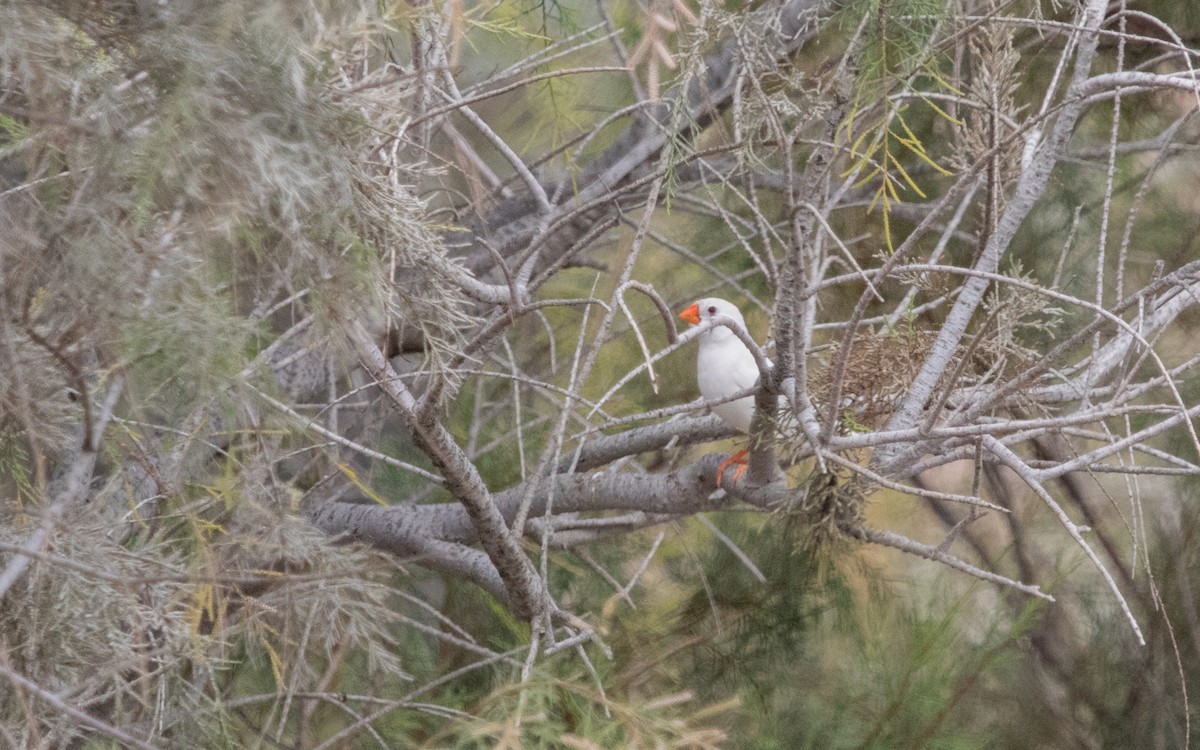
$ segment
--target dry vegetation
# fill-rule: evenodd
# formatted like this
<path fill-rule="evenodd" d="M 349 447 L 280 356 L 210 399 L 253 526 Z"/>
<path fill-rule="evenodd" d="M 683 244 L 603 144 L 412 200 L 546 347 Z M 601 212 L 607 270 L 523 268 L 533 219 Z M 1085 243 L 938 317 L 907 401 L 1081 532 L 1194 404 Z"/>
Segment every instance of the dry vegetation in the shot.
<path fill-rule="evenodd" d="M 734 7 L 702 1 L 552 4 L 166 2 L 0 4 L 0 747 L 439 747 L 1010 746 L 1187 745 L 1186 691 L 1200 673 L 1200 627 L 1194 612 L 1195 557 L 1200 278 L 1196 233 L 1198 20 L 1179 10 L 1112 3 L 775 1 Z M 735 436 L 694 397 L 691 354 L 673 313 L 712 293 L 738 302 L 764 347 L 750 472 L 718 491 L 711 442 Z M 905 552 L 864 563 L 865 549 Z"/>

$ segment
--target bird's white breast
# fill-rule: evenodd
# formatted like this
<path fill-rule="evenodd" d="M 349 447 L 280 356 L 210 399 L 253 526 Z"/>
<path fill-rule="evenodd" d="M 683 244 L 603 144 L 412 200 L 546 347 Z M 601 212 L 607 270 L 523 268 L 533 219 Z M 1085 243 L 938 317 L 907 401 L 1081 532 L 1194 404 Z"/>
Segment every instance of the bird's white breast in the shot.
<path fill-rule="evenodd" d="M 702 337 L 697 359 L 697 379 L 701 395 L 707 400 L 716 400 L 724 398 L 753 386 L 759 380 L 759 372 L 753 356 L 740 340 L 731 334 L 726 336 L 711 336 Z M 754 400 L 751 395 L 734 401 L 714 406 L 712 410 L 733 428 L 749 433 L 754 411 Z"/>

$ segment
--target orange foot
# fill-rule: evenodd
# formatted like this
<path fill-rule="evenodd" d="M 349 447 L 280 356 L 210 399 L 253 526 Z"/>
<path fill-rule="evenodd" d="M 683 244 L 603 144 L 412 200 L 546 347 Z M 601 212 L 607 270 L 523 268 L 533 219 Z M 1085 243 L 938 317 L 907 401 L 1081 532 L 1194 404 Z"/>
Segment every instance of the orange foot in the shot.
<path fill-rule="evenodd" d="M 722 487 L 724 472 L 732 465 L 737 465 L 732 481 L 736 482 L 746 471 L 748 467 L 748 451 L 745 449 L 738 451 L 734 454 L 720 463 L 717 469 L 717 477 L 716 484 L 718 488 Z"/>

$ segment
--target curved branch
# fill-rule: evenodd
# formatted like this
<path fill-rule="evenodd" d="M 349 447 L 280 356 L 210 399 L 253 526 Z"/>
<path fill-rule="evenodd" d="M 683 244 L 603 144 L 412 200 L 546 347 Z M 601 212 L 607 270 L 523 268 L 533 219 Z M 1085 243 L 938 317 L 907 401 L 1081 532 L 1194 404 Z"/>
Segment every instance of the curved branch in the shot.
<path fill-rule="evenodd" d="M 499 203 L 493 210 L 469 227 L 464 263 L 478 277 L 490 274 L 497 260 L 483 243 L 489 242 L 502 257 L 527 249 L 530 241 L 537 238 L 539 227 L 551 227 L 538 241 L 542 264 L 553 262 L 602 218 L 590 212 L 555 228 L 556 224 L 580 207 L 599 200 L 609 205 L 603 213 L 615 210 L 614 190 L 648 175 L 662 158 L 668 145 L 690 142 L 705 126 L 719 119 L 733 105 L 737 78 L 746 65 L 738 40 L 731 38 L 705 59 L 701 74 L 690 79 L 686 89 L 669 95 L 647 115 L 636 113 L 627 129 L 595 161 L 570 182 L 570 200 L 552 207 L 549 221 L 537 209 L 544 206 L 544 190 L 527 191 Z M 765 44 L 777 48 L 777 59 L 786 59 L 807 41 L 814 20 L 832 4 L 827 0 L 789 0 L 758 12 L 771 17 L 760 25 L 775 37 Z M 649 182 L 631 199 L 643 198 Z"/>
<path fill-rule="evenodd" d="M 509 532 L 477 470 L 441 424 L 418 412 L 417 402 L 401 381 L 380 349 L 356 323 L 344 327 L 364 367 L 391 402 L 408 429 L 414 441 L 429 457 L 445 479 L 447 489 L 458 499 L 473 529 L 478 535 L 487 554 L 503 582 L 514 611 L 520 618 L 532 620 L 549 609 L 549 598 L 544 586 L 521 549 L 518 540 Z"/>

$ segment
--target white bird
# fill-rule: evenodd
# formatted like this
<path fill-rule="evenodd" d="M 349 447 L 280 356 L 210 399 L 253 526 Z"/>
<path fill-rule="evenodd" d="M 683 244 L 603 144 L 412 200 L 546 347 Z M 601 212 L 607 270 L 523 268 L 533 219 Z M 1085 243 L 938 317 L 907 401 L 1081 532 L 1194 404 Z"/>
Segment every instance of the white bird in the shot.
<path fill-rule="evenodd" d="M 701 396 L 708 401 L 721 400 L 752 387 L 759 381 L 760 373 L 754 356 L 739 337 L 726 326 L 718 325 L 700 334 L 697 361 L 697 380 Z M 743 331 L 747 331 L 741 311 L 730 302 L 719 298 L 704 298 L 693 304 L 680 313 L 679 317 L 693 325 L 698 325 L 720 315 L 728 317 Z M 749 433 L 755 409 L 754 396 L 745 397 L 715 405 L 711 408 L 726 424 L 743 433 Z M 717 485 L 721 485 L 725 469 L 734 464 L 740 464 L 734 476 L 734 481 L 746 471 L 747 450 L 743 449 L 721 463 L 717 471 Z"/>

